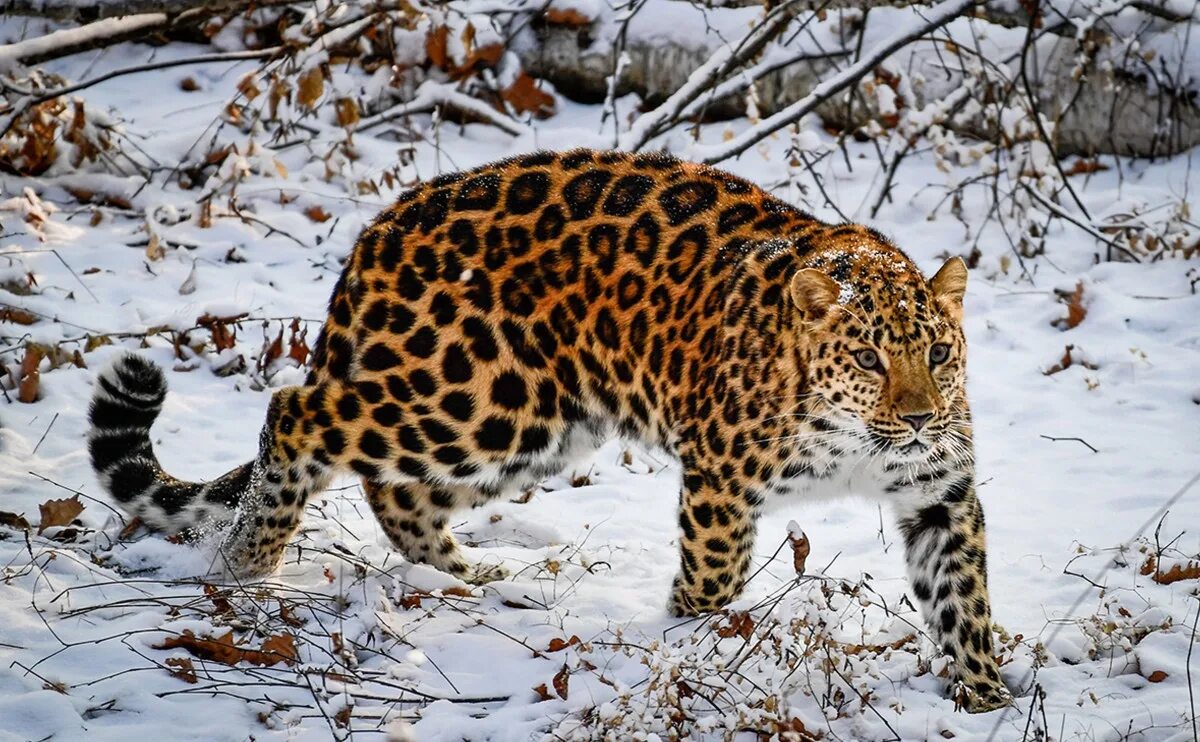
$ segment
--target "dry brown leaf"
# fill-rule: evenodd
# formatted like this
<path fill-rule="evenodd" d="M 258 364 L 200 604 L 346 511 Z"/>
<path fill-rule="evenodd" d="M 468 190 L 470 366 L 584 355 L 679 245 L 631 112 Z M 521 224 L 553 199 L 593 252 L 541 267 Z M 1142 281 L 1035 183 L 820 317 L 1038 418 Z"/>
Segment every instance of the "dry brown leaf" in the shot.
<path fill-rule="evenodd" d="M 161 259 L 165 256 L 165 249 L 162 245 L 160 240 L 156 233 L 150 232 L 145 252 L 146 257 L 153 262 Z"/>
<path fill-rule="evenodd" d="M 314 222 L 319 223 L 324 223 L 332 216 L 319 205 L 315 205 L 307 208 L 303 211 L 304 215 Z"/>
<path fill-rule="evenodd" d="M 1070 176 L 1081 174 L 1087 174 L 1109 170 L 1109 166 L 1102 163 L 1095 159 L 1081 159 L 1075 161 L 1069 168 L 1065 170 L 1065 175 Z"/>
<path fill-rule="evenodd" d="M 217 614 L 231 614 L 235 611 L 223 593 L 214 586 L 206 583 L 203 586 L 204 593 L 213 604 Z"/>
<path fill-rule="evenodd" d="M 153 645 L 154 649 L 168 649 L 181 648 L 198 658 L 232 666 L 237 664 L 242 658 L 242 652 L 234 645 L 233 634 L 232 630 L 215 639 L 208 637 L 197 637 L 189 630 L 185 630 L 182 635 L 165 639 L 161 644 Z"/>
<path fill-rule="evenodd" d="M 39 392 L 40 375 L 39 366 L 44 354 L 38 346 L 31 343 L 26 345 L 25 352 L 21 365 L 18 386 L 18 400 L 23 403 L 32 403 L 38 400 Z"/>
<path fill-rule="evenodd" d="M 61 115 L 65 109 L 64 103 L 58 98 L 35 106 L 25 112 L 12 122 L 10 136 L 13 141 L 0 147 L 0 171 L 9 172 L 21 175 L 39 175 L 49 168 L 57 158 L 56 142 L 58 130 L 62 123 Z"/>
<path fill-rule="evenodd" d="M 798 742 L 816 742 L 823 739 L 823 732 L 819 729 L 814 732 L 807 729 L 803 721 L 796 716 L 787 721 L 777 720 L 773 722 L 773 730 L 777 738 L 791 740 Z"/>
<path fill-rule="evenodd" d="M 324 91 L 324 75 L 320 67 L 313 67 L 302 75 L 298 82 L 297 102 L 302 106 L 310 109 L 314 108 Z"/>
<path fill-rule="evenodd" d="M 176 669 L 170 670 L 171 675 L 182 680 L 187 683 L 195 685 L 198 681 L 194 666 L 191 660 L 187 658 L 168 658 L 165 664 Z"/>
<path fill-rule="evenodd" d="M 806 560 L 811 551 L 810 543 L 806 534 L 801 530 L 798 535 L 789 532 L 788 537 L 793 553 L 793 563 L 794 569 L 797 575 L 803 575 L 806 567 Z"/>
<path fill-rule="evenodd" d="M 555 673 L 553 678 L 554 688 L 554 693 L 557 693 L 559 698 L 565 701 L 571 689 L 571 671 L 566 667 L 566 663 L 563 663 L 563 669 Z"/>
<path fill-rule="evenodd" d="M 205 157 L 205 165 L 218 165 L 226 159 L 232 151 L 230 144 L 210 151 Z"/>
<path fill-rule="evenodd" d="M 344 128 L 348 128 L 354 125 L 359 121 L 360 115 L 359 107 L 354 99 L 348 98 L 341 98 L 336 101 L 335 106 L 336 118 L 338 125 Z"/>
<path fill-rule="evenodd" d="M 262 93 L 255 82 L 255 78 L 258 72 L 252 72 L 245 75 L 238 83 L 237 88 L 248 100 L 252 100 Z"/>
<path fill-rule="evenodd" d="M 64 186 L 64 190 L 80 203 L 85 204 L 91 203 L 95 197 L 95 193 L 92 191 L 87 189 L 68 186 Z"/>
<path fill-rule="evenodd" d="M 723 638 L 730 638 L 736 635 L 744 638 L 748 638 L 753 634 L 754 626 L 754 620 L 748 612 L 740 611 L 726 613 L 729 620 L 728 624 L 720 626 L 716 629 L 716 633 Z"/>
<path fill-rule="evenodd" d="M 179 84 L 180 89 L 186 92 L 195 92 L 201 88 L 194 78 L 189 76 L 182 79 Z"/>
<path fill-rule="evenodd" d="M 126 540 L 132 536 L 142 524 L 142 520 L 135 515 L 121 530 L 118 535 L 118 540 Z"/>
<path fill-rule="evenodd" d="M 456 71 L 461 77 L 473 72 L 482 67 L 494 67 L 500 60 L 504 52 L 504 47 L 498 43 L 492 43 L 472 50 L 463 66 Z"/>
<path fill-rule="evenodd" d="M 581 12 L 575 9 L 571 8 L 562 9 L 558 8 L 551 8 L 543 13 L 543 19 L 547 24 L 572 28 L 580 28 L 590 26 L 593 21 Z"/>
<path fill-rule="evenodd" d="M 234 323 L 247 315 L 243 313 L 232 317 L 218 317 L 208 314 L 201 315 L 196 321 L 197 326 L 204 327 L 210 330 L 215 349 L 219 352 L 234 347 L 236 340 L 236 327 Z"/>
<path fill-rule="evenodd" d="M 275 79 L 272 83 L 269 89 L 269 118 L 277 121 L 279 105 L 285 100 L 290 101 L 292 90 L 290 86 L 285 80 L 279 79 Z"/>
<path fill-rule="evenodd" d="M 72 523 L 85 507 L 77 494 L 71 498 L 65 499 L 49 500 L 39 505 L 40 517 L 38 533 L 43 533 L 47 528 L 59 526 L 66 526 Z"/>
<path fill-rule="evenodd" d="M 549 701 L 553 698 L 550 694 L 547 685 L 544 683 L 537 686 L 532 689 L 538 696 L 540 701 Z"/>
<path fill-rule="evenodd" d="M 89 353 L 100 347 L 112 344 L 112 339 L 107 335 L 88 335 L 85 344 L 85 352 Z"/>
<path fill-rule="evenodd" d="M 474 44 L 477 32 L 473 23 L 468 22 L 463 29 L 459 36 L 464 48 L 469 52 L 474 48 Z"/>
<path fill-rule="evenodd" d="M 1152 578 L 1157 583 L 1167 585 L 1183 580 L 1200 579 L 1200 563 L 1189 561 L 1187 565 L 1175 564 L 1164 573 L 1156 569 Z"/>
<path fill-rule="evenodd" d="M 559 672 L 553 677 L 552 682 L 555 691 L 560 698 L 564 700 L 568 700 L 569 690 L 569 669 L 565 662 Z"/>
<path fill-rule="evenodd" d="M 1068 311 L 1067 318 L 1058 321 L 1059 329 L 1071 329 L 1077 326 L 1086 318 L 1087 310 L 1083 303 L 1084 284 L 1080 280 L 1073 292 L 1060 296 L 1061 300 L 1066 304 Z"/>
<path fill-rule="evenodd" d="M 539 118 L 546 118 L 554 113 L 555 103 L 554 97 L 538 88 L 533 78 L 522 71 L 512 85 L 500 92 L 501 97 L 512 106 L 514 110 L 520 113 L 530 113 Z"/>
<path fill-rule="evenodd" d="M 1099 367 L 1093 363 L 1085 361 L 1076 361 L 1073 356 L 1074 344 L 1069 344 L 1065 346 L 1063 355 L 1058 363 L 1042 372 L 1047 376 L 1055 374 L 1069 368 L 1077 362 L 1085 368 L 1091 370 L 1095 370 Z"/>
<path fill-rule="evenodd" d="M 260 666 L 272 666 L 282 662 L 290 665 L 295 663 L 296 657 L 294 638 L 286 634 L 276 635 L 268 638 L 263 644 L 262 650 L 244 649 L 236 646 L 232 630 L 217 638 L 195 636 L 190 630 L 185 630 L 182 635 L 165 639 L 161 644 L 153 645 L 154 649 L 168 649 L 181 648 L 198 658 L 233 666 L 243 661 Z"/>
<path fill-rule="evenodd" d="M 1147 678 L 1151 683 L 1159 683 L 1167 679 L 1170 676 L 1165 671 L 1157 670 L 1150 674 Z"/>
<path fill-rule="evenodd" d="M 258 367 L 260 371 L 264 371 L 275 361 L 283 355 L 283 328 L 281 327 L 279 333 L 273 341 L 265 347 L 263 352 L 259 359 Z"/>
<path fill-rule="evenodd" d="M 204 229 L 211 228 L 213 222 L 212 217 L 212 207 L 211 198 L 206 198 L 200 202 L 197 218 L 197 227 Z"/>
<path fill-rule="evenodd" d="M 548 652 L 557 652 L 565 649 L 571 646 L 577 645 L 581 641 L 577 635 L 572 635 L 567 641 L 557 637 L 553 638 L 549 643 Z"/>
<path fill-rule="evenodd" d="M 422 595 L 413 593 L 415 594 L 406 594 L 401 596 L 399 603 L 402 608 L 409 610 L 420 607 L 422 603 Z"/>
<path fill-rule="evenodd" d="M 865 651 L 875 654 L 879 654 L 889 649 L 894 650 L 898 650 L 907 644 L 916 640 L 915 634 L 909 634 L 890 643 L 884 644 L 847 644 L 843 646 L 844 653 L 850 655 L 856 655 Z"/>
<path fill-rule="evenodd" d="M 447 47 L 448 30 L 447 26 L 436 26 L 429 31 L 426 36 L 425 49 L 427 58 L 436 67 L 444 70 L 448 68 L 449 61 Z"/>
<path fill-rule="evenodd" d="M 261 654 L 265 657 L 275 656 L 286 664 L 293 665 L 298 661 L 298 655 L 294 635 L 283 633 L 270 636 L 262 643 Z M 271 662 L 266 664 L 275 664 Z"/>
<path fill-rule="evenodd" d="M 290 605 L 280 599 L 279 618 L 286 624 L 293 627 L 303 626 L 303 622 L 295 616 L 294 612 Z"/>
<path fill-rule="evenodd" d="M 28 530 L 31 526 L 24 517 L 18 514 L 5 511 L 0 511 L 0 526 L 5 526 L 23 530 Z"/>
<path fill-rule="evenodd" d="M 0 307 L 0 322 L 8 322 L 23 325 L 31 325 L 37 321 L 37 317 L 26 310 L 15 307 L 5 305 Z"/>
<path fill-rule="evenodd" d="M 288 357 L 302 366 L 306 363 L 310 350 L 306 342 L 307 327 L 302 327 L 299 318 L 295 318 L 290 327 L 290 336 L 288 342 L 289 348 Z"/>

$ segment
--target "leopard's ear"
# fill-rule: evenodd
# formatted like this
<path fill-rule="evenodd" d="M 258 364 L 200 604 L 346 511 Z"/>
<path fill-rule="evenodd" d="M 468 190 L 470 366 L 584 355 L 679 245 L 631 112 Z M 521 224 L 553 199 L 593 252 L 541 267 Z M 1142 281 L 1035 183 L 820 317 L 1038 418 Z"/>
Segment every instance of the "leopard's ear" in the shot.
<path fill-rule="evenodd" d="M 935 299 L 958 317 L 961 317 L 963 298 L 966 290 L 968 271 L 964 261 L 961 257 L 955 256 L 946 261 L 934 277 L 930 279 L 929 284 Z"/>
<path fill-rule="evenodd" d="M 816 321 L 825 316 L 831 306 L 837 302 L 840 292 L 839 284 L 823 272 L 811 268 L 798 271 L 790 281 L 790 292 L 793 300 L 808 321 Z"/>

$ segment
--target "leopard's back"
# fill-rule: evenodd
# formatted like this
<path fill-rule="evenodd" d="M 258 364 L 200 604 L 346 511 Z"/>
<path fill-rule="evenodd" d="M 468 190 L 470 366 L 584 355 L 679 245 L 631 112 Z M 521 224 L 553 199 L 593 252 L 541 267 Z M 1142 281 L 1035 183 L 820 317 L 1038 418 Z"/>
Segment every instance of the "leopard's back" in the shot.
<path fill-rule="evenodd" d="M 493 489 L 527 486 L 558 470 L 580 439 L 600 439 L 613 427 L 660 444 L 669 441 L 701 386 L 706 362 L 716 355 L 729 274 L 750 242 L 791 233 L 815 223 L 809 216 L 730 174 L 662 155 L 579 151 L 538 153 L 435 179 L 406 193 L 362 232 L 331 299 L 328 320 L 314 353 L 313 384 L 329 379 L 348 385 L 338 402 L 340 426 L 350 428 L 345 445 L 362 449 L 353 466 L 364 475 L 434 479 Z M 381 431 L 398 431 L 381 443 Z"/>

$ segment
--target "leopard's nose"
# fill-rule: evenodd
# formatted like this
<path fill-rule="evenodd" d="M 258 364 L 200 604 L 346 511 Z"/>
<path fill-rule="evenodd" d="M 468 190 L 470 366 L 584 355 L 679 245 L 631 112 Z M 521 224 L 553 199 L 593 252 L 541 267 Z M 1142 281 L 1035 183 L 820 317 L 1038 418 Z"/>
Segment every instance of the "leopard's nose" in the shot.
<path fill-rule="evenodd" d="M 925 424 L 933 417 L 933 413 L 922 413 L 918 414 L 914 414 L 900 415 L 899 417 L 910 425 L 914 431 L 920 431 Z"/>

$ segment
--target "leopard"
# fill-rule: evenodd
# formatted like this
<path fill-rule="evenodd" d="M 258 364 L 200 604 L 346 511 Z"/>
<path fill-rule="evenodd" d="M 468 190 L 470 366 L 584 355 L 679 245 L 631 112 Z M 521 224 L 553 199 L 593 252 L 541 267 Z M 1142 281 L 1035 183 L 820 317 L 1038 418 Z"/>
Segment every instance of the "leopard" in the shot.
<path fill-rule="evenodd" d="M 871 497 L 890 507 L 902 536 L 909 583 L 931 638 L 950 657 L 955 701 L 973 713 L 1011 704 L 994 656 L 983 511 L 976 489 L 972 422 L 967 397 L 963 305 L 969 271 L 960 257 L 950 257 L 930 279 L 887 237 L 866 225 L 824 222 L 738 176 L 663 153 L 578 150 L 527 154 L 430 179 L 407 190 L 362 229 L 334 287 L 304 382 L 272 391 L 256 458 L 209 482 L 180 481 L 162 470 L 149 435 L 168 391 L 161 369 L 130 351 L 116 356 L 95 379 L 87 447 L 97 480 L 119 506 L 153 530 L 178 534 L 211 522 L 226 528 L 218 549 L 223 571 L 244 580 L 272 575 L 300 525 L 305 506 L 339 475 L 356 476 L 384 534 L 404 557 L 476 584 L 506 578 L 504 567 L 471 564 L 450 528 L 454 512 L 520 493 L 565 470 L 615 435 L 670 453 L 679 464 L 678 567 L 667 607 L 677 617 L 717 612 L 741 594 L 749 572 L 759 517 L 766 507 L 832 494 Z"/>

